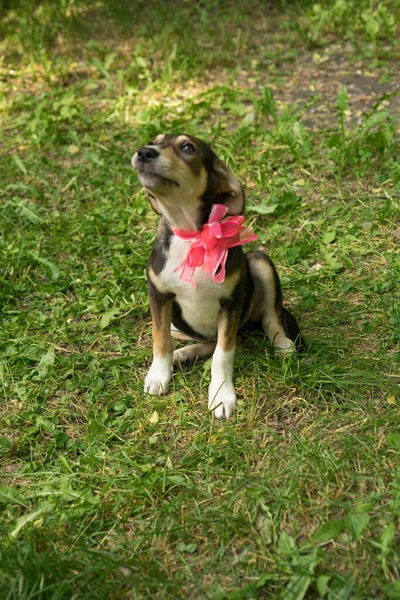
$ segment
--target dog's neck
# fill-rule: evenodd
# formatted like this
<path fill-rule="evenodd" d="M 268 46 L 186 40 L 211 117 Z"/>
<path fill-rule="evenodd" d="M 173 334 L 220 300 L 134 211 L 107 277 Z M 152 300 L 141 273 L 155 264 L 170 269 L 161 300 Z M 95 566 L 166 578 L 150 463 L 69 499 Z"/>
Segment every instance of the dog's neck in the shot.
<path fill-rule="evenodd" d="M 161 209 L 163 215 L 171 229 L 196 231 L 200 230 L 203 224 L 203 219 L 200 218 L 199 211 L 199 207 L 190 206 L 189 204 L 185 205 L 181 204 L 169 204 L 162 200 L 158 199 L 158 203 Z"/>

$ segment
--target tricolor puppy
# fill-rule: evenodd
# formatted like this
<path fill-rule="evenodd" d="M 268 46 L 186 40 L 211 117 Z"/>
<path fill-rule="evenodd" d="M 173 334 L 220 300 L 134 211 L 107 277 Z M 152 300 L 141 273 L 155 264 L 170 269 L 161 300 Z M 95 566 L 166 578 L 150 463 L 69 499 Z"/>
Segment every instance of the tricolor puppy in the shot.
<path fill-rule="evenodd" d="M 153 324 L 153 360 L 145 381 L 144 391 L 153 395 L 166 394 L 175 364 L 213 355 L 208 404 L 216 418 L 229 418 L 234 413 L 237 399 L 233 382 L 233 363 L 238 329 L 248 321 L 259 323 L 274 346 L 277 354 L 284 354 L 301 346 L 301 336 L 296 320 L 282 305 L 282 294 L 278 275 L 272 262 L 266 254 L 260 251 L 244 254 L 241 245 L 257 237 L 243 226 L 244 198 L 243 188 L 236 177 L 203 141 L 188 135 L 159 135 L 155 140 L 142 147 L 133 155 L 132 163 L 149 197 L 152 207 L 161 217 L 156 238 L 147 268 L 148 288 Z M 197 343 L 173 351 L 172 337 L 182 340 L 193 340 Z"/>

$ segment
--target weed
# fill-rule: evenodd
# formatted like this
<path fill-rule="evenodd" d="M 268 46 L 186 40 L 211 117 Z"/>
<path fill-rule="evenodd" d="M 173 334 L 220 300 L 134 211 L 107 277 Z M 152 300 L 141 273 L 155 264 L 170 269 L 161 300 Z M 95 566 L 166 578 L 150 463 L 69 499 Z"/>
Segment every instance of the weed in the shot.
<path fill-rule="evenodd" d="M 346 36 L 355 44 L 359 45 L 361 40 L 367 40 L 376 43 L 383 40 L 393 45 L 395 44 L 395 28 L 396 24 L 395 13 L 384 3 L 379 3 L 374 6 L 365 1 L 343 0 L 336 0 L 332 2 L 313 3 L 306 17 L 302 18 L 296 28 L 302 38 L 312 45 L 323 45 L 324 39 L 340 32 Z"/>

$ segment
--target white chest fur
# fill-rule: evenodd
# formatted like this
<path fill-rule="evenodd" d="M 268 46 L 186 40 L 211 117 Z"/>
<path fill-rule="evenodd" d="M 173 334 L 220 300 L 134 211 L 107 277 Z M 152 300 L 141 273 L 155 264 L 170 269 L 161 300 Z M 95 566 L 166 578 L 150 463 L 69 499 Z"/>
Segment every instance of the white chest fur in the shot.
<path fill-rule="evenodd" d="M 175 299 L 182 311 L 182 317 L 195 331 L 209 338 L 216 337 L 218 318 L 221 308 L 220 301 L 231 296 L 237 280 L 226 280 L 222 283 L 216 283 L 208 271 L 202 271 L 200 266 L 195 271 L 193 277 L 196 287 L 191 284 L 180 279 L 181 270 L 180 266 L 186 257 L 190 246 L 190 241 L 186 241 L 174 236 L 171 242 L 166 263 L 160 273 L 152 278 L 162 293 L 175 293 Z"/>

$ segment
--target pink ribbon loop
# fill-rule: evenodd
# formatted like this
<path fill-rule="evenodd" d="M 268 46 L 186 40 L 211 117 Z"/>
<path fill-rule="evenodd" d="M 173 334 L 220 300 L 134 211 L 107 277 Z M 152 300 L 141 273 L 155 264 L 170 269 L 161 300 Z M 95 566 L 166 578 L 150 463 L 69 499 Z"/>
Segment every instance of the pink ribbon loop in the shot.
<path fill-rule="evenodd" d="M 244 217 L 240 215 L 224 218 L 229 209 L 223 204 L 214 204 L 207 222 L 200 231 L 172 229 L 173 233 L 184 240 L 191 241 L 187 256 L 175 271 L 181 269 L 180 280 L 191 283 L 196 288 L 193 277 L 196 268 L 201 267 L 201 271 L 209 271 L 215 282 L 222 283 L 225 278 L 225 266 L 228 255 L 228 249 L 255 240 L 258 236 L 243 226 Z"/>

